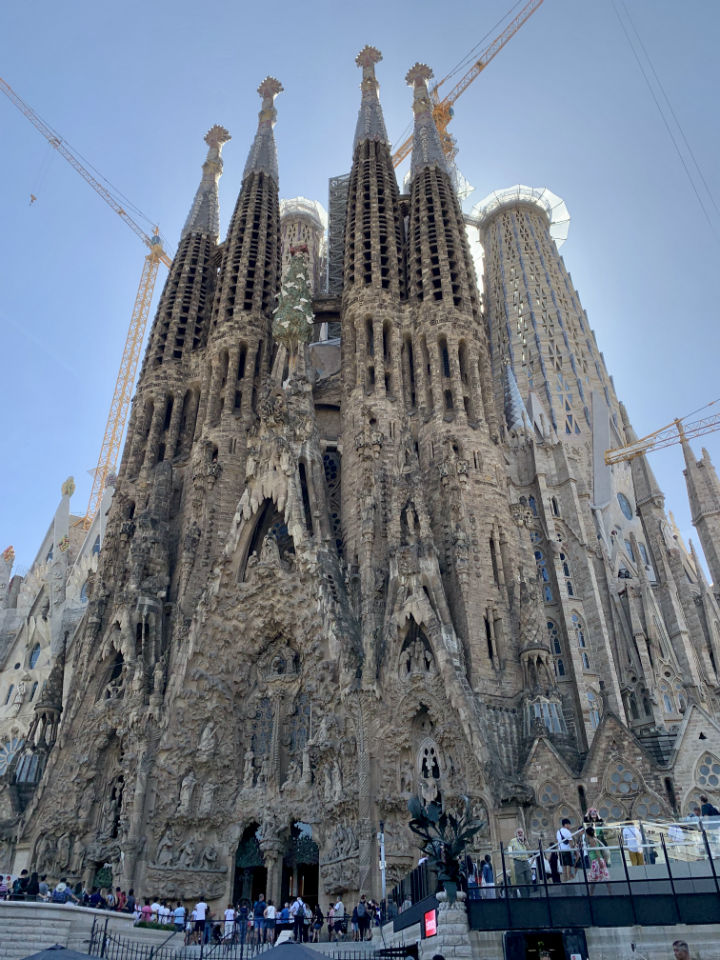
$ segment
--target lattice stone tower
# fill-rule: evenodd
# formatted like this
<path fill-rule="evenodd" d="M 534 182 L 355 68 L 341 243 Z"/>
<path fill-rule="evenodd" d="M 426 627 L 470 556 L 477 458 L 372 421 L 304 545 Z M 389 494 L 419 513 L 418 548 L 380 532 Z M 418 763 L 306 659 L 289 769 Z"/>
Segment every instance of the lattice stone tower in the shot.
<path fill-rule="evenodd" d="M 453 808 L 465 794 L 486 823 L 473 848 L 479 854 L 520 827 L 550 840 L 562 815 L 578 823 L 591 802 L 605 818 L 685 813 L 720 756 L 717 710 L 720 611 L 696 555 L 682 545 L 646 458 L 608 469 L 603 451 L 634 439 L 555 241 L 567 212 L 548 191 L 519 188 L 491 195 L 478 212 L 485 253 L 484 302 L 478 294 L 463 217 L 433 119 L 429 67 L 416 63 L 409 72 L 415 133 L 408 194 L 399 193 L 379 98 L 379 50 L 366 46 L 356 58 L 363 75 L 350 174 L 332 179 L 330 295 L 323 294 L 322 223 L 295 199 L 281 211 L 274 127 L 279 81 L 263 80 L 259 120 L 226 239 L 219 245 L 217 187 L 227 130 L 212 127 L 202 176 L 151 331 L 97 572 L 87 583 L 88 610 L 76 630 L 59 617 L 53 635 L 56 658 L 23 748 L 0 779 L 0 833 L 8 872 L 25 866 L 90 884 L 109 863 L 116 885 L 169 898 L 207 897 L 217 905 L 263 892 L 277 902 L 299 892 L 312 902 L 379 892 L 377 826 L 384 820 L 389 886 L 417 863 L 406 806 L 413 793 Z M 708 457 L 697 463 L 687 447 L 687 474 L 695 520 L 714 576 L 718 577 L 718 481 Z"/>

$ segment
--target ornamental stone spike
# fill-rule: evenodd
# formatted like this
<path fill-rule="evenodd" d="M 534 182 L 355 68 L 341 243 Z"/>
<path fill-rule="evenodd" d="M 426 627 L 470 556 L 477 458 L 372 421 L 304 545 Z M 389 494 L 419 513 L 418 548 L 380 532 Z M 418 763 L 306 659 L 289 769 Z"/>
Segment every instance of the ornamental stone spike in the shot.
<path fill-rule="evenodd" d="M 369 140 L 390 144 L 379 100 L 379 85 L 375 75 L 375 64 L 382 60 L 382 53 L 376 48 L 367 44 L 360 52 L 355 59 L 356 65 L 362 68 L 363 76 L 361 84 L 361 102 L 353 145 L 353 152 L 360 141 Z"/>
<path fill-rule="evenodd" d="M 274 106 L 274 98 L 285 89 L 275 77 L 267 76 L 256 89 L 262 101 L 261 109 L 258 115 L 258 127 L 256 135 L 248 156 L 243 176 L 243 181 L 252 173 L 263 173 L 273 179 L 277 185 L 279 179 L 278 172 L 277 151 L 273 133 L 273 128 L 277 118 L 277 112 Z"/>
<path fill-rule="evenodd" d="M 428 82 L 434 75 L 429 65 L 417 62 L 407 73 L 406 82 L 414 88 L 413 110 L 415 118 L 414 137 L 411 166 L 411 174 L 413 178 L 420 169 L 433 166 L 438 168 L 444 172 L 449 173 L 447 163 L 433 116 L 432 103 L 428 89 Z"/>
<path fill-rule="evenodd" d="M 212 236 L 216 242 L 219 235 L 219 216 L 218 183 L 222 173 L 223 165 L 221 153 L 223 144 L 231 139 L 229 132 L 222 126 L 214 124 L 203 138 L 208 145 L 208 152 L 203 167 L 203 176 L 181 234 L 181 239 L 192 233 L 206 234 Z"/>

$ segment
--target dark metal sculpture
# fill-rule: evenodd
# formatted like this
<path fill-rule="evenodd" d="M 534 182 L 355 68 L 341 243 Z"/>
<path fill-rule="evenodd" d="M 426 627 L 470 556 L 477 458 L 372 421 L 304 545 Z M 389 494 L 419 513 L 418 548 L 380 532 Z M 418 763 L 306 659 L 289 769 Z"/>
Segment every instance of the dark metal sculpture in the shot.
<path fill-rule="evenodd" d="M 436 872 L 439 883 L 445 891 L 450 904 L 455 903 L 458 888 L 467 875 L 464 851 L 469 841 L 484 825 L 485 821 L 473 818 L 469 797 L 463 796 L 464 812 L 458 817 L 444 811 L 441 805 L 433 802 L 426 805 L 417 797 L 412 797 L 407 804 L 412 818 L 409 824 L 411 830 L 422 840 L 421 849 L 426 856 L 429 868 Z"/>

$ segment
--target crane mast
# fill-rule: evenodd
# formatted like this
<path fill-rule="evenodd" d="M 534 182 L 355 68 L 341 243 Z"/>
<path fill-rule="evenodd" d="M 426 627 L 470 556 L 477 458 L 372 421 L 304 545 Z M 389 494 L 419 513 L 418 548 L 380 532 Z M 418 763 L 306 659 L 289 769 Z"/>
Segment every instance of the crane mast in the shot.
<path fill-rule="evenodd" d="M 108 478 L 116 469 L 124 430 L 129 410 L 138 362 L 151 305 L 159 264 L 171 267 L 172 260 L 162 247 L 158 228 L 150 235 L 138 224 L 109 189 L 92 174 L 67 144 L 13 89 L 4 79 L 0 77 L 0 89 L 46 139 L 147 246 L 150 252 L 146 256 L 135 301 L 108 417 L 98 462 L 94 472 L 93 483 L 86 513 L 81 523 L 88 530 L 99 507 Z"/>

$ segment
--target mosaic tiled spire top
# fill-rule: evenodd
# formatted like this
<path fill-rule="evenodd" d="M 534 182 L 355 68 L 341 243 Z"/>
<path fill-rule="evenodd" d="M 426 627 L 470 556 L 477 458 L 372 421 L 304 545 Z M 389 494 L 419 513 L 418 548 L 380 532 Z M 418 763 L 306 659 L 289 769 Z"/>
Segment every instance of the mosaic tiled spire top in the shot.
<path fill-rule="evenodd" d="M 182 232 L 182 238 L 191 233 L 208 234 L 216 239 L 219 235 L 219 217 L 218 182 L 222 173 L 223 165 L 221 153 L 223 144 L 231 139 L 229 132 L 223 127 L 216 124 L 208 132 L 204 138 L 209 147 L 207 156 L 203 166 L 203 176 Z"/>
<path fill-rule="evenodd" d="M 274 98 L 285 89 L 276 78 L 268 76 L 260 85 L 257 91 L 263 101 L 259 115 L 258 129 L 244 170 L 243 179 L 247 178 L 252 172 L 262 172 L 278 183 L 278 170 L 277 151 L 273 133 L 273 128 L 278 115 L 274 105 Z"/>
<path fill-rule="evenodd" d="M 434 166 L 447 173 L 448 169 L 437 128 L 433 118 L 432 103 L 428 88 L 428 80 L 433 77 L 433 72 L 427 64 L 416 63 L 407 73 L 406 82 L 414 88 L 413 110 L 415 118 L 411 171 L 412 176 L 425 167 Z"/>
<path fill-rule="evenodd" d="M 355 61 L 358 67 L 362 67 L 363 75 L 361 86 L 361 102 L 354 140 L 353 149 L 363 140 L 371 140 L 386 143 L 390 145 L 379 100 L 379 85 L 375 75 L 375 64 L 382 60 L 382 55 L 377 48 L 370 46 L 365 46 L 357 56 Z"/>

